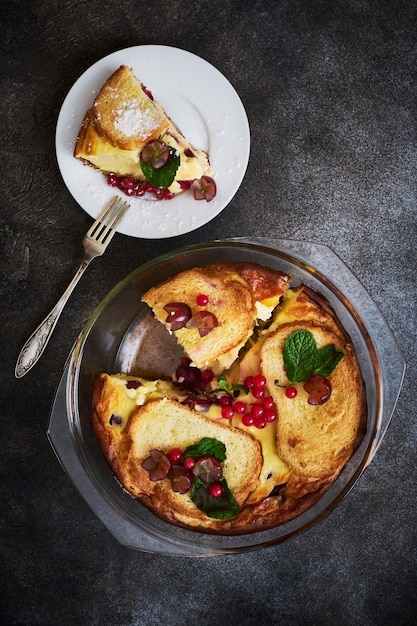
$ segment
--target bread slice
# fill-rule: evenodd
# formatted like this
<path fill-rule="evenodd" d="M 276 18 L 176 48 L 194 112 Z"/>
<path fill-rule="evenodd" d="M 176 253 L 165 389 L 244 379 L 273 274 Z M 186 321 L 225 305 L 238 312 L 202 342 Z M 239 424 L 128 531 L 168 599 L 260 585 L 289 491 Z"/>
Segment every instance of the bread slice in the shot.
<path fill-rule="evenodd" d="M 179 522 L 194 526 L 214 528 L 220 524 L 211 519 L 192 502 L 189 493 L 181 494 L 173 492 L 170 479 L 153 482 L 149 478 L 149 473 L 141 467 L 142 462 L 149 456 L 150 450 L 157 449 L 167 453 L 174 448 L 184 449 L 188 446 L 198 443 L 204 436 L 222 441 L 226 447 L 226 459 L 223 464 L 223 474 L 238 503 L 243 504 L 252 490 L 256 487 L 262 463 L 262 457 L 259 444 L 250 436 L 221 422 L 209 419 L 174 400 L 165 397 L 157 399 L 149 399 L 144 405 L 134 408 L 130 415 L 122 436 L 117 424 L 110 426 L 99 409 L 95 411 L 94 430 L 99 433 L 98 423 L 107 432 L 107 440 L 100 438 L 115 475 L 129 492 L 137 497 L 156 513 L 165 519 L 174 519 Z M 110 448 L 112 453 L 109 459 Z"/>
<path fill-rule="evenodd" d="M 140 165 L 140 155 L 145 145 L 152 140 L 160 138 L 180 154 L 180 164 L 173 182 L 168 189 L 175 195 L 182 192 L 185 186 L 177 181 L 191 181 L 204 175 L 213 176 L 207 153 L 194 147 L 167 115 L 159 103 L 153 98 L 145 87 L 126 65 L 122 65 L 110 76 L 100 90 L 92 106 L 86 113 L 77 137 L 74 152 L 74 157 L 106 174 L 112 173 L 121 176 L 130 176 L 139 181 L 146 180 Z"/>
<path fill-rule="evenodd" d="M 240 357 L 233 366 L 228 375 L 233 384 L 242 384 L 246 377 L 258 375 L 261 371 L 261 355 L 263 343 L 274 332 L 285 324 L 310 321 L 344 337 L 345 333 L 326 299 L 318 293 L 305 285 L 300 285 L 296 287 L 289 287 L 285 290 L 279 306 L 275 309 L 270 324 L 260 332 L 256 339 Z M 305 478 L 296 478 L 291 468 L 283 459 L 277 450 L 277 421 L 266 424 L 265 428 L 259 430 L 251 427 L 245 429 L 253 435 L 261 444 L 264 461 L 257 489 L 250 495 L 250 501 L 255 503 L 264 498 L 276 487 L 285 483 L 291 485 L 291 493 L 299 498 L 305 491 Z M 242 428 L 240 417 L 234 416 L 232 423 Z"/>
<path fill-rule="evenodd" d="M 142 84 L 127 66 L 121 65 L 109 78 L 101 88 L 93 104 L 93 115 L 97 132 L 112 145 L 128 150 L 140 148 L 147 142 L 160 136 L 168 126 L 168 121 L 165 114 L 150 98 L 144 90 Z"/>
<path fill-rule="evenodd" d="M 280 457 L 298 478 L 308 482 L 328 479 L 338 474 L 352 455 L 359 436 L 364 410 L 364 391 L 360 371 L 352 345 L 344 340 L 340 335 L 311 321 L 284 324 L 266 338 L 261 346 L 261 370 L 267 380 L 267 387 L 276 404 L 278 417 L 277 422 L 277 450 Z M 295 331 L 305 329 L 312 333 L 319 348 L 332 343 L 345 354 L 328 378 L 331 384 L 332 390 L 330 397 L 324 404 L 313 406 L 307 402 L 308 394 L 304 388 L 304 383 L 290 382 L 287 378 L 284 365 L 283 350 L 286 339 Z M 285 388 L 290 384 L 296 388 L 297 394 L 295 398 L 287 398 Z"/>
<path fill-rule="evenodd" d="M 274 272 L 274 281 L 272 277 L 273 270 L 254 264 L 214 264 L 203 267 L 185 270 L 145 293 L 141 298 L 152 310 L 157 319 L 171 332 L 176 336 L 178 342 L 195 365 L 201 369 L 209 367 L 217 374 L 229 368 L 236 359 L 240 350 L 253 333 L 259 317 L 259 298 L 262 297 L 270 306 L 263 305 L 261 315 L 265 318 L 265 309 L 269 315 L 287 287 L 289 277 L 282 272 Z M 193 314 L 201 310 L 209 311 L 216 317 L 218 325 L 205 336 L 201 338 L 198 328 L 183 328 L 171 331 L 164 306 L 173 302 L 188 304 Z M 197 297 L 202 294 L 208 297 L 208 303 L 202 307 L 197 304 Z M 250 282 L 244 276 L 243 267 L 247 275 L 250 267 L 252 272 Z M 265 286 L 261 290 L 261 283 Z"/>

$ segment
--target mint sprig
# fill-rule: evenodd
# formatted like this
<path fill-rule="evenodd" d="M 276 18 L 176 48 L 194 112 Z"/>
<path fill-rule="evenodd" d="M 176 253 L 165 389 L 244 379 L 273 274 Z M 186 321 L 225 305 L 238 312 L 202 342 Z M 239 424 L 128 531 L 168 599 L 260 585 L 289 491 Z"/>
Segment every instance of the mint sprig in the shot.
<path fill-rule="evenodd" d="M 212 496 L 209 491 L 209 484 L 204 482 L 197 476 L 195 476 L 190 496 L 195 505 L 209 517 L 216 519 L 223 520 L 231 519 L 235 517 L 239 511 L 240 507 L 237 502 L 224 477 L 221 478 L 219 482 L 223 488 L 223 493 L 217 497 Z M 182 461 L 187 457 L 191 457 L 197 460 L 203 457 L 210 456 L 216 458 L 220 463 L 226 460 L 226 448 L 224 443 L 214 438 L 204 437 L 196 444 L 188 446 L 183 452 Z"/>
<path fill-rule="evenodd" d="M 227 379 L 223 376 L 217 377 L 218 388 L 214 389 L 212 393 L 224 392 L 232 396 L 233 396 L 235 391 L 242 391 L 247 394 L 249 391 L 244 385 L 240 384 L 229 385 Z"/>
<path fill-rule="evenodd" d="M 289 335 L 284 344 L 283 353 L 284 365 L 287 377 L 290 382 L 306 382 L 315 374 L 319 374 L 326 377 L 330 375 L 344 355 L 342 351 L 333 344 L 329 344 L 318 349 L 316 341 L 313 335 L 310 331 L 304 329 L 295 331 Z"/>
<path fill-rule="evenodd" d="M 182 460 L 188 457 L 192 457 L 195 461 L 203 457 L 210 456 L 216 458 L 219 462 L 223 462 L 226 458 L 226 448 L 223 442 L 213 438 L 204 437 L 196 444 L 188 446 L 183 453 Z"/>
<path fill-rule="evenodd" d="M 180 164 L 180 154 L 173 148 L 169 146 L 170 156 L 166 164 L 159 168 L 155 169 L 141 158 L 140 159 L 140 163 L 142 171 L 145 177 L 154 187 L 163 189 L 167 188 L 171 185 L 175 178 L 176 173 Z"/>

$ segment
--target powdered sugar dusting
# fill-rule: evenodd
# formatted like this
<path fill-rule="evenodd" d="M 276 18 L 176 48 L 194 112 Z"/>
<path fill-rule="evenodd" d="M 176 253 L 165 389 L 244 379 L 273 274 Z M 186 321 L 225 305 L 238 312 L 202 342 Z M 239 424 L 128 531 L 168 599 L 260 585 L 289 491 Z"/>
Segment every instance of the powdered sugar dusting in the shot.
<path fill-rule="evenodd" d="M 159 125 L 159 120 L 146 111 L 143 111 L 137 104 L 137 103 L 128 104 L 116 112 L 115 126 L 118 131 L 128 137 L 141 135 L 145 140 Z"/>

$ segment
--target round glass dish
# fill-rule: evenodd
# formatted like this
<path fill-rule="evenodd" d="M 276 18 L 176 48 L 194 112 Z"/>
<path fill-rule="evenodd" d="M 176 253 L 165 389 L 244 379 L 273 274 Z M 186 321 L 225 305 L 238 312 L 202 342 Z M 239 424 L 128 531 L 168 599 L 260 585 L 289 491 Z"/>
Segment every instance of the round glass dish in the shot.
<path fill-rule="evenodd" d="M 326 246 L 305 242 L 261 238 L 254 240 L 242 238 L 187 247 L 161 256 L 138 268 L 113 289 L 90 317 L 71 353 L 52 409 L 48 433 L 52 445 L 59 459 L 80 492 L 97 516 L 119 542 L 132 548 L 153 553 L 187 556 L 205 556 L 243 552 L 276 544 L 309 528 L 329 513 L 351 489 L 373 457 L 389 424 L 401 388 L 405 364 L 395 339 L 381 313 L 361 284 L 336 254 Z M 178 349 L 174 338 L 170 341 L 163 326 L 153 321 L 147 306 L 140 302 L 141 295 L 152 286 L 185 269 L 221 261 L 246 261 L 260 264 L 284 271 L 292 277 L 291 284 L 306 283 L 327 298 L 353 341 L 365 383 L 368 412 L 366 433 L 359 447 L 338 478 L 316 504 L 295 519 L 271 529 L 235 536 L 214 535 L 180 528 L 160 520 L 121 488 L 106 464 L 91 431 L 89 421 L 93 378 L 96 372 L 127 372 L 157 376 L 171 373 L 178 361 Z"/>

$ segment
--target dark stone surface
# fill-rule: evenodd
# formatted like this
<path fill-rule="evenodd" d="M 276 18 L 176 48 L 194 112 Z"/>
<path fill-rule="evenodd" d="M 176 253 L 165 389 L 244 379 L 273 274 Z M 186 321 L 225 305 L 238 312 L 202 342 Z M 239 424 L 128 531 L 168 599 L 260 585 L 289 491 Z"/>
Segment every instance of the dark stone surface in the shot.
<path fill-rule="evenodd" d="M 416 321 L 417 299 L 416 258 L 416 102 L 416 3 L 412 0 L 253 1 L 161 0 L 157 2 L 90 0 L 27 2 L 2 3 L 1 72 L 2 183 L 0 187 L 1 329 L 1 536 L 2 591 L 0 595 L 1 624 L 116 624 L 124 625 L 193 624 L 368 625 L 410 625 L 417 612 L 416 397 Z M 313 529 L 281 545 L 253 553 L 205 559 L 163 557 L 134 552 L 117 544 L 87 507 L 58 464 L 45 435 L 50 408 L 65 360 L 84 321 L 109 289 L 134 268 L 158 254 L 187 244 L 240 235 L 274 236 L 312 240 L 330 245 L 358 276 L 378 304 L 395 333 L 409 366 L 391 426 L 372 464 L 340 507 Z M 176 46 L 193 52 L 215 65 L 233 84 L 246 106 L 252 133 L 251 159 L 244 182 L 230 205 L 212 222 L 192 233 L 156 242 L 117 235 L 105 257 L 91 266 L 66 308 L 42 360 L 23 380 L 14 379 L 14 366 L 21 346 L 67 285 L 81 258 L 81 240 L 91 221 L 72 198 L 61 180 L 54 152 L 55 124 L 63 99 L 77 77 L 99 58 L 122 47 L 152 43 Z"/>

